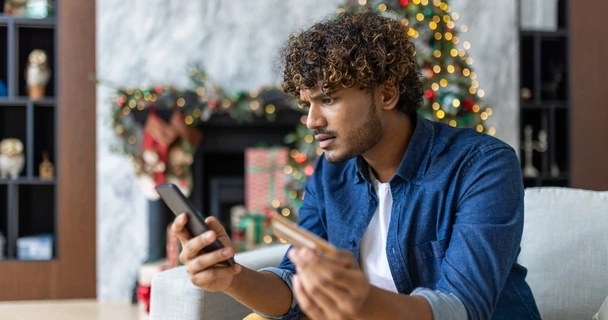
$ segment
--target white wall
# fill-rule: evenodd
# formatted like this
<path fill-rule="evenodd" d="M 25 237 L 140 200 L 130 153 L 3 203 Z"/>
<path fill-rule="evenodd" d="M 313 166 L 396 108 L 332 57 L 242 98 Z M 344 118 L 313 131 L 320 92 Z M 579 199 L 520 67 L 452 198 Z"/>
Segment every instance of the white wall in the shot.
<path fill-rule="evenodd" d="M 342 0 L 253 0 L 97 0 L 97 73 L 100 78 L 112 81 L 122 86 L 157 83 L 169 83 L 181 86 L 187 85 L 186 68 L 190 62 L 202 61 L 213 80 L 228 90 L 249 89 L 276 82 L 277 76 L 272 72 L 278 47 L 289 33 L 329 13 L 333 13 Z M 99 86 L 97 94 L 97 164 L 98 168 L 97 183 L 97 250 L 98 298 L 102 300 L 125 300 L 130 299 L 138 267 L 147 257 L 147 204 L 133 178 L 130 164 L 122 157 L 111 154 L 108 149 L 114 135 L 107 124 L 111 90 Z M 454 0 L 452 6 L 471 30 L 460 38 L 472 42 L 470 54 L 475 60 L 473 67 L 494 111 L 491 124 L 497 127 L 497 136 L 514 145 L 517 125 L 517 84 L 516 79 L 517 51 L 516 6 L 515 1 Z"/>

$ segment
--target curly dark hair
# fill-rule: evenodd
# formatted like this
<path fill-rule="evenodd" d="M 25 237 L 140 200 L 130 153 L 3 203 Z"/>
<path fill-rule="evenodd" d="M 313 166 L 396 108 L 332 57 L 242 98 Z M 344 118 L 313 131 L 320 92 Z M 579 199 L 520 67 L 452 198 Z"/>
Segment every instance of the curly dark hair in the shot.
<path fill-rule="evenodd" d="M 399 92 L 398 110 L 408 115 L 414 115 L 422 102 L 422 84 L 420 78 L 420 68 L 416 60 L 414 44 L 407 35 L 407 29 L 398 21 L 371 11 L 361 12 L 342 12 L 315 24 L 306 30 L 291 35 L 280 51 L 281 66 L 283 70 L 283 91 L 299 99 L 300 90 L 315 88 L 320 79 L 323 83 L 323 91 L 330 96 L 338 84 L 348 88 L 357 85 L 359 89 L 374 90 L 377 86 L 386 84 L 398 86 Z"/>

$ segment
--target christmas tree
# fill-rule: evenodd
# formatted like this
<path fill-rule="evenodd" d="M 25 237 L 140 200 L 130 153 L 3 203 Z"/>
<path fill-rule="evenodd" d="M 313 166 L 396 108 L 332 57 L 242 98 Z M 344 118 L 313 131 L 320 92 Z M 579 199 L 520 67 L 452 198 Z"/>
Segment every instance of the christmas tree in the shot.
<path fill-rule="evenodd" d="M 466 25 L 456 25 L 459 15 L 451 10 L 447 0 L 388 0 L 382 1 L 362 0 L 354 1 L 350 0 L 339 8 L 338 12 L 358 10 L 373 10 L 386 13 L 400 19 L 406 33 L 414 40 L 417 49 L 416 56 L 421 68 L 424 91 L 424 97 L 423 104 L 419 111 L 426 118 L 447 123 L 455 127 L 465 127 L 474 128 L 478 131 L 494 135 L 496 130 L 485 126 L 485 122 L 493 111 L 486 107 L 481 100 L 485 93 L 479 87 L 476 73 L 470 68 L 474 60 L 465 53 L 470 47 L 470 43 L 466 41 L 461 41 L 457 34 L 468 31 Z"/>

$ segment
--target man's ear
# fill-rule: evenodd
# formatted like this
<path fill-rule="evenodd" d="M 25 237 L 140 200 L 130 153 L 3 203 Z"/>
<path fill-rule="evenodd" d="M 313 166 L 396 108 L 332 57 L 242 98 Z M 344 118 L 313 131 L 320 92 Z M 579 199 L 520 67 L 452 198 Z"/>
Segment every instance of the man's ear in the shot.
<path fill-rule="evenodd" d="M 379 101 L 381 105 L 383 110 L 391 110 L 395 108 L 399 99 L 399 91 L 397 85 L 385 84 L 378 87 Z"/>

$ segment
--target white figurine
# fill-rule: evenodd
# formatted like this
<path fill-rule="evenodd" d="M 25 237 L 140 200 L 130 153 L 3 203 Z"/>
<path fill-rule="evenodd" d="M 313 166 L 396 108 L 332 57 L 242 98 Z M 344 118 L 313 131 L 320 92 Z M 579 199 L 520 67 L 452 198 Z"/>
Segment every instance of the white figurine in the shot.
<path fill-rule="evenodd" d="M 45 93 L 45 88 L 50 79 L 51 71 L 48 65 L 48 55 L 44 50 L 38 49 L 34 49 L 29 55 L 26 67 L 25 74 L 29 98 L 33 100 L 37 100 L 43 98 Z"/>
<path fill-rule="evenodd" d="M 6 179 L 9 174 L 11 179 L 17 179 L 24 167 L 25 161 L 25 157 L 23 151 L 24 147 L 22 142 L 20 140 L 13 138 L 7 138 L 0 141 L 0 179 Z"/>

